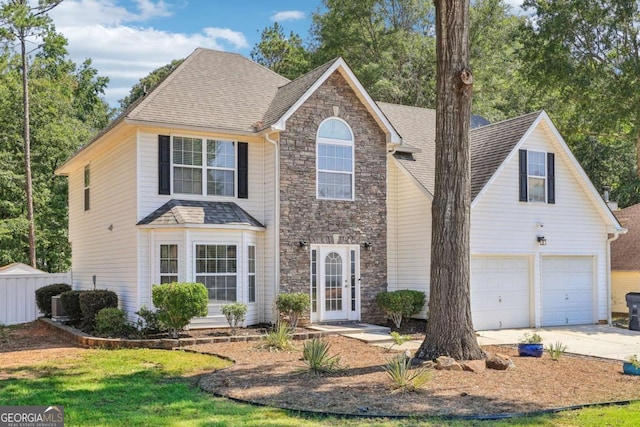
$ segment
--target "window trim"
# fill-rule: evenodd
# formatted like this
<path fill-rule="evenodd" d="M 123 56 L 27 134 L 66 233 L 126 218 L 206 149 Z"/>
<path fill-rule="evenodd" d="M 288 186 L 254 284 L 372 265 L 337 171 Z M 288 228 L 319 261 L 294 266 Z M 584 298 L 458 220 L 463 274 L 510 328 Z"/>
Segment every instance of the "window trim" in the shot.
<path fill-rule="evenodd" d="M 159 242 L 157 248 L 157 259 L 158 263 L 157 270 L 158 284 L 162 284 L 162 276 L 175 276 L 178 283 L 180 280 L 180 262 L 181 258 L 180 253 L 180 244 L 176 242 Z M 177 272 L 174 274 L 166 273 L 162 273 L 162 246 L 176 246 L 176 250 Z"/>
<path fill-rule="evenodd" d="M 316 131 L 315 150 L 316 163 L 315 166 L 316 190 L 316 199 L 323 200 L 348 201 L 355 201 L 355 140 L 353 131 L 346 121 L 338 117 L 333 116 L 327 118 L 321 122 Z M 320 169 L 319 164 L 319 144 L 342 146 L 347 146 L 351 148 L 351 172 L 337 171 Z M 322 197 L 320 194 L 320 182 L 319 178 L 320 172 L 342 175 L 350 174 L 351 178 L 351 198 Z M 332 120 L 336 120 L 342 122 L 347 128 L 351 135 L 351 140 L 342 140 L 323 137 L 318 136 L 321 127 L 327 122 Z"/>
<path fill-rule="evenodd" d="M 239 152 L 238 154 L 239 141 L 235 139 L 228 139 L 216 137 L 211 137 L 183 134 L 170 134 L 170 169 L 171 195 L 192 196 L 209 197 L 238 198 L 238 177 L 239 171 L 238 166 L 238 162 Z M 174 137 L 183 138 L 199 139 L 201 143 L 202 165 L 198 166 L 177 164 L 174 161 Z M 234 168 L 213 167 L 208 165 L 207 158 L 207 141 L 213 141 L 232 142 L 234 150 Z M 200 169 L 202 178 L 201 181 L 201 192 L 196 194 L 188 193 L 176 192 L 174 186 L 174 172 L 176 167 L 196 169 Z M 208 194 L 207 181 L 209 170 L 233 171 L 233 195 L 224 195 Z"/>
<path fill-rule="evenodd" d="M 192 241 L 192 247 L 193 251 L 192 256 L 192 272 L 193 282 L 199 283 L 197 280 L 197 276 L 225 276 L 234 275 L 236 278 L 236 290 L 235 301 L 220 301 L 208 299 L 208 306 L 220 306 L 237 302 L 242 302 L 241 294 L 241 288 L 244 284 L 241 278 L 243 277 L 241 269 L 240 257 L 239 248 L 242 248 L 242 243 L 235 241 Z M 231 274 L 227 273 L 197 273 L 197 246 L 234 246 L 236 250 L 236 272 Z"/>
<path fill-rule="evenodd" d="M 534 150 L 527 150 L 527 202 L 532 203 L 548 203 L 548 167 L 547 162 L 548 154 L 546 151 Z M 543 157 L 544 175 L 531 175 L 530 169 L 531 153 L 541 154 Z M 530 198 L 531 190 L 531 178 L 535 179 L 539 179 L 543 180 L 544 200 L 533 200 Z"/>

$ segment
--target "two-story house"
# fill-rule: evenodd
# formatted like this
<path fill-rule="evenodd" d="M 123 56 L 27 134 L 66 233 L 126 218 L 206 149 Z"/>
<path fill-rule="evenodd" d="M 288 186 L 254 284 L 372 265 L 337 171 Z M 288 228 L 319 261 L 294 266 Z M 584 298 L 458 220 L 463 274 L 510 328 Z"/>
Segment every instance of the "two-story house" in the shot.
<path fill-rule="evenodd" d="M 375 303 L 375 294 L 388 289 L 415 288 L 428 292 L 433 156 L 434 111 L 374 102 L 342 59 L 333 60 L 295 80 L 290 81 L 240 55 L 197 48 L 169 77 L 128 109 L 56 171 L 69 177 L 69 220 L 74 288 L 106 288 L 118 292 L 122 308 L 131 315 L 142 306 L 151 306 L 152 285 L 175 281 L 202 282 L 209 290 L 209 317 L 195 320 L 192 326 L 224 326 L 221 306 L 238 300 L 249 305 L 246 323 L 273 322 L 275 295 L 284 292 L 308 292 L 312 301 L 311 322 L 358 320 L 377 322 L 384 320 Z M 589 315 L 568 321 L 590 323 L 607 318 L 608 278 L 608 234 L 622 231 L 544 113 L 515 120 L 474 130 L 482 142 L 474 146 L 474 207 L 472 222 L 473 278 L 472 303 L 481 328 L 548 324 L 542 313 L 549 302 L 543 288 L 569 290 L 564 280 L 580 268 L 589 279 Z M 525 309 L 527 321 L 498 316 L 500 323 L 485 321 L 489 309 L 509 313 Z M 501 289 L 512 289 L 518 297 L 518 306 L 488 304 L 490 298 L 508 299 Z M 518 187 L 525 189 L 525 200 L 518 200 Z M 564 272 L 548 275 L 546 265 Z M 549 245 L 541 247 L 540 235 Z"/>

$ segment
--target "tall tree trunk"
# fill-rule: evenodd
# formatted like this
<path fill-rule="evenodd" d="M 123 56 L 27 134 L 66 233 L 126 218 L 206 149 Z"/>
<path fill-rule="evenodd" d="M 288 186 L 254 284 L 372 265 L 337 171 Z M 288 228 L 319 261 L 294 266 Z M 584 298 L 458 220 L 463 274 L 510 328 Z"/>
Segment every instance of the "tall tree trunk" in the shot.
<path fill-rule="evenodd" d="M 422 359 L 434 359 L 443 354 L 459 360 L 483 359 L 485 355 L 478 345 L 472 323 L 470 304 L 470 158 L 469 137 L 470 117 L 473 80 L 469 65 L 469 0 L 436 0 L 437 86 L 436 115 L 436 173 L 432 214 L 431 262 L 429 314 L 425 339 L 415 356 Z"/>
<path fill-rule="evenodd" d="M 28 59 L 26 51 L 26 35 L 22 33 L 20 39 L 21 44 L 23 92 L 24 144 L 25 183 L 26 193 L 28 228 L 29 257 L 31 266 L 36 268 L 35 226 L 33 202 L 31 164 L 30 139 L 30 117 L 28 87 Z"/>

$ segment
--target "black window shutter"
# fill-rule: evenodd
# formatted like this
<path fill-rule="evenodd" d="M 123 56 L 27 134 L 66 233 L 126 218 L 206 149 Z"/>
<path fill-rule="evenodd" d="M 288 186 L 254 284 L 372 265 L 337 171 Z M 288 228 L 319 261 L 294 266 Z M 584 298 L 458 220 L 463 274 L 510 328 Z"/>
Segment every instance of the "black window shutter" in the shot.
<path fill-rule="evenodd" d="M 527 202 L 527 185 L 528 181 L 527 170 L 527 151 L 520 149 L 519 152 L 519 201 Z"/>
<path fill-rule="evenodd" d="M 159 166 L 158 170 L 159 174 L 158 178 L 159 185 L 158 194 L 165 195 L 170 195 L 171 186 L 170 185 L 171 159 L 170 161 L 170 136 L 164 135 L 158 135 L 159 157 Z"/>
<path fill-rule="evenodd" d="M 244 142 L 238 142 L 238 179 L 237 177 L 238 185 L 238 198 L 248 198 L 248 143 Z"/>
<path fill-rule="evenodd" d="M 547 153 L 547 179 L 548 195 L 547 199 L 549 204 L 555 204 L 555 164 L 554 160 L 555 156 L 554 153 Z"/>

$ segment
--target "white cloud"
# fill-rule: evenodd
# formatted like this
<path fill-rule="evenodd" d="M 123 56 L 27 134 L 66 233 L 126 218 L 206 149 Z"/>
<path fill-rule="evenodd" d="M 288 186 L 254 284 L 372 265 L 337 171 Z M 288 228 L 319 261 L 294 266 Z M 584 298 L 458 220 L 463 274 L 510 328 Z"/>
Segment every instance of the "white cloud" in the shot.
<path fill-rule="evenodd" d="M 93 66 L 98 70 L 100 75 L 109 77 L 110 81 L 105 96 L 108 102 L 113 106 L 117 106 L 117 100 L 127 95 L 133 84 L 153 70 L 177 59 L 186 57 L 198 47 L 220 50 L 237 50 L 246 48 L 250 45 L 242 33 L 226 28 L 217 28 L 209 27 L 198 29 L 191 33 L 175 33 L 158 30 L 143 24 L 150 19 L 171 16 L 171 10 L 164 1 L 142 0 L 135 0 L 135 6 L 129 9 L 119 5 L 116 0 L 67 0 L 50 13 L 58 31 L 67 38 L 69 55 L 77 64 L 91 57 Z M 136 26 L 128 25 L 135 22 Z"/>
<path fill-rule="evenodd" d="M 281 11 L 276 13 L 270 17 L 271 20 L 279 22 L 290 21 L 305 19 L 305 13 L 302 11 L 293 10 L 291 11 Z"/>

